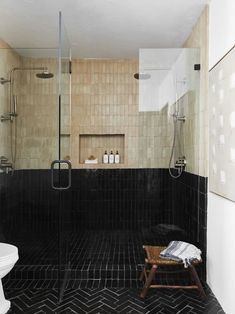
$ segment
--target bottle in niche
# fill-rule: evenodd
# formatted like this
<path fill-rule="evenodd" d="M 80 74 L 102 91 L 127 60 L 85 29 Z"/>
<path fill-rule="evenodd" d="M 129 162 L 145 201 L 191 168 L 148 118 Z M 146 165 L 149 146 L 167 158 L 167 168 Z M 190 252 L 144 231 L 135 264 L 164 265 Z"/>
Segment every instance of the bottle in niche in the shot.
<path fill-rule="evenodd" d="M 114 163 L 114 155 L 112 150 L 109 155 L 109 163 Z"/>
<path fill-rule="evenodd" d="M 109 162 L 109 158 L 107 152 L 106 150 L 103 156 L 103 163 L 107 164 Z"/>
<path fill-rule="evenodd" d="M 116 164 L 120 163 L 120 157 L 118 152 L 117 150 L 114 158 Z"/>

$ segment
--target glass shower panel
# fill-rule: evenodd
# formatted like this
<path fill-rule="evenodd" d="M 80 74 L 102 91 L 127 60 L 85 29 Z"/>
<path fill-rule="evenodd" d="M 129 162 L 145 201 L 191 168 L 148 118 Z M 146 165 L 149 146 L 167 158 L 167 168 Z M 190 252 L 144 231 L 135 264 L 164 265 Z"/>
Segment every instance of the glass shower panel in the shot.
<path fill-rule="evenodd" d="M 0 156 L 3 156 L 0 167 L 1 201 L 1 241 L 16 245 L 19 250 L 19 260 L 6 280 L 17 278 L 27 278 L 27 283 L 23 280 L 18 284 L 18 288 L 29 283 L 31 287 L 42 288 L 56 287 L 57 283 L 58 257 L 58 198 L 55 191 L 51 187 L 51 177 L 50 166 L 52 161 L 58 158 L 58 98 L 57 89 L 58 49 L 8 49 L 0 49 L 0 76 L 3 78 L 0 85 L 0 113 L 1 117 L 0 128 L 1 143 L 0 148 Z"/>
<path fill-rule="evenodd" d="M 189 139 L 183 133 L 176 137 L 176 144 L 174 148 L 172 164 L 173 167 L 178 158 L 187 154 L 188 161 L 187 166 L 188 171 L 193 171 L 198 174 L 198 136 L 199 88 L 199 71 L 193 69 L 195 65 L 200 63 L 199 50 L 195 49 L 141 49 L 139 63 L 139 112 L 140 118 L 144 117 L 145 121 L 141 120 L 140 128 L 149 126 L 149 130 L 143 129 L 147 134 L 141 134 L 140 143 L 148 147 L 139 147 L 146 156 L 140 162 L 148 163 L 148 166 L 168 167 L 172 149 L 174 120 L 177 119 L 177 133 L 181 130 L 189 135 L 189 127 L 191 131 Z M 154 148 L 148 145 L 148 140 L 155 138 L 155 143 Z M 184 121 L 188 113 L 189 120 Z M 191 118 L 196 114 L 196 119 Z"/>
<path fill-rule="evenodd" d="M 199 91 L 200 81 L 200 49 L 139 49 L 139 73 L 138 77 L 139 91 L 139 167 L 146 168 L 152 168 L 152 175 L 156 179 L 155 194 L 151 196 L 156 202 L 156 208 L 151 219 L 153 232 L 159 240 L 159 244 L 167 245 L 170 240 L 179 239 L 194 243 L 198 242 L 200 230 L 199 225 L 199 180 L 199 146 L 200 112 Z"/>
<path fill-rule="evenodd" d="M 62 299 L 69 268 L 69 251 L 68 247 L 69 221 L 69 195 L 65 189 L 69 187 L 71 182 L 70 141 L 70 99 L 71 90 L 70 85 L 71 63 L 70 48 L 60 13 L 59 40 L 59 47 L 55 49 L 43 49 L 6 48 L 0 49 L 0 142 L 0 195 L 1 205 L 0 214 L 1 218 L 0 233 L 1 241 L 16 245 L 19 249 L 19 260 L 5 281 L 17 278 L 26 278 L 31 287 L 42 288 L 58 288 L 59 300 Z M 25 288 L 26 283 L 23 279 L 21 283 Z M 17 287 L 21 288 L 19 282 Z"/>
<path fill-rule="evenodd" d="M 70 256 L 71 248 L 70 250 L 71 216 L 71 194 L 70 190 L 71 182 L 71 158 L 70 145 L 71 125 L 70 121 L 71 117 L 71 53 L 70 44 L 61 13 L 59 15 L 59 54 L 58 58 L 59 68 L 59 143 L 59 160 L 61 161 L 59 170 L 60 186 L 63 187 L 59 192 L 60 198 L 59 223 L 59 300 L 61 301 L 69 278 L 70 270 Z"/>

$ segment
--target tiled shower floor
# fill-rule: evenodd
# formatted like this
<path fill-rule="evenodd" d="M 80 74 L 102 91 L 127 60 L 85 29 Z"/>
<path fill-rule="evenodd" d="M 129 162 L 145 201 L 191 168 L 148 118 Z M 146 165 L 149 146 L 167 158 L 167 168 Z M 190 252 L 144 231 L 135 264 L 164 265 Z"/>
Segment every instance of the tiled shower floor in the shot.
<path fill-rule="evenodd" d="M 9 277 L 4 280 L 6 295 L 12 302 L 12 308 L 9 314 L 32 313 L 68 313 L 93 313 L 97 314 L 106 313 L 110 314 L 115 313 L 147 313 L 151 314 L 186 313 L 209 313 L 213 314 L 224 313 L 210 289 L 205 285 L 205 289 L 208 297 L 204 302 L 199 298 L 196 291 L 187 292 L 182 290 L 172 290 L 168 289 L 160 290 L 151 289 L 145 301 L 138 297 L 142 286 L 138 279 L 144 260 L 142 244 L 154 244 L 163 245 L 172 240 L 165 235 L 157 235 L 145 230 L 137 231 L 109 230 L 103 231 L 86 231 L 68 234 L 68 238 L 70 257 L 70 272 L 62 304 L 58 304 L 56 288 L 58 284 L 57 272 L 58 268 L 55 257 L 55 252 L 58 242 L 54 236 L 43 238 L 42 235 L 18 240 L 24 243 L 23 251 L 19 250 L 22 265 L 16 265 Z M 170 282 L 173 278 L 162 278 L 159 280 Z"/>
<path fill-rule="evenodd" d="M 84 262 L 87 261 L 94 263 L 106 264 L 108 262 L 122 264 L 127 262 L 132 263 L 142 262 L 142 245 L 148 243 L 162 245 L 169 243 L 169 238 L 165 235 L 157 234 L 150 230 L 142 230 L 138 231 L 134 230 L 86 230 L 70 233 L 64 233 L 63 236 L 67 238 L 69 245 L 69 252 L 71 264 L 75 266 Z M 18 245 L 20 257 L 20 264 L 25 265 L 35 265 L 52 264 L 56 259 L 56 254 L 58 242 L 57 236 L 52 233 L 51 235 L 40 233 L 30 234 L 29 238 L 28 233 L 17 236 L 18 240 L 13 244 Z M 9 238 L 8 242 L 13 242 Z M 13 237 L 15 241 L 15 235 Z"/>
<path fill-rule="evenodd" d="M 159 244 L 163 245 L 169 242 L 166 236 L 158 236 L 156 241 L 156 236 L 145 231 L 102 230 L 90 231 L 86 230 L 78 233 L 67 234 L 68 244 L 68 250 L 70 258 L 70 280 L 68 284 L 68 288 L 79 287 L 95 288 L 102 287 L 138 287 L 138 276 L 144 262 L 143 244 Z M 34 279 L 38 280 L 37 289 L 41 283 L 44 289 L 48 287 L 52 288 L 55 287 L 58 276 L 57 247 L 58 243 L 55 235 L 48 238 L 38 234 L 34 236 L 35 237 L 19 239 L 19 244 L 15 243 L 19 248 L 20 259 L 18 263 L 5 281 L 10 287 L 14 287 L 14 280 L 22 279 L 23 288 L 25 284 L 24 280 L 28 280 L 31 288 L 34 284 L 29 282 L 31 280 L 35 283 Z M 22 250 L 21 243 L 24 243 Z M 20 285 L 18 280 L 17 286 Z"/>

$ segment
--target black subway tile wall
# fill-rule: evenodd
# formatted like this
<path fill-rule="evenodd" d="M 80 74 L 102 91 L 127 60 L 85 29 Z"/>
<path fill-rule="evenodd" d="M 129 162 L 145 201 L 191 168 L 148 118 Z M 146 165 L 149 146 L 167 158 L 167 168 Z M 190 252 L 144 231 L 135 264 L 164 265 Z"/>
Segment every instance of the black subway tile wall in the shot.
<path fill-rule="evenodd" d="M 194 244 L 201 249 L 202 253 L 203 261 L 203 266 L 201 272 L 201 276 L 205 281 L 206 277 L 206 242 L 207 220 L 207 178 L 185 172 L 177 179 L 173 179 L 173 188 L 174 200 L 173 204 L 174 220 L 176 224 L 186 231 L 186 241 Z"/>
<path fill-rule="evenodd" d="M 28 271 L 27 275 L 21 275 L 25 278 L 38 276 L 39 264 L 41 271 L 40 279 L 46 273 L 48 278 L 54 278 L 58 262 L 59 237 L 69 239 L 69 250 L 72 268 L 71 275 L 80 279 L 91 273 L 100 280 L 109 280 L 111 275 L 113 280 L 134 279 L 143 261 L 142 247 L 143 243 L 166 245 L 170 240 L 179 239 L 194 243 L 202 249 L 204 258 L 206 250 L 206 217 L 207 195 L 207 179 L 186 172 L 177 180 L 170 177 L 167 169 L 99 169 L 95 170 L 75 169 L 72 172 L 72 186 L 70 190 L 59 193 L 51 188 L 51 175 L 50 170 L 16 170 L 13 175 L 0 174 L 0 215 L 1 219 L 0 232 L 1 241 L 18 245 L 20 258 L 15 269 L 15 276 L 19 276 L 20 271 L 24 272 Z M 62 171 L 61 179 L 67 181 L 67 173 Z M 205 277 L 205 269 L 200 276 Z M 14 277 L 14 271 L 9 275 Z M 58 206 L 61 199 L 61 207 Z"/>
<path fill-rule="evenodd" d="M 161 223 L 167 220 L 166 214 L 169 210 L 170 204 L 168 195 L 171 189 L 170 184 L 170 180 L 166 181 L 164 177 L 164 171 L 156 169 L 151 171 L 145 169 L 117 170 L 74 170 L 72 176 L 72 212 L 76 222 L 72 227 L 74 229 L 80 228 L 97 229 L 139 229 L 145 227 L 147 228 L 156 223 Z"/>

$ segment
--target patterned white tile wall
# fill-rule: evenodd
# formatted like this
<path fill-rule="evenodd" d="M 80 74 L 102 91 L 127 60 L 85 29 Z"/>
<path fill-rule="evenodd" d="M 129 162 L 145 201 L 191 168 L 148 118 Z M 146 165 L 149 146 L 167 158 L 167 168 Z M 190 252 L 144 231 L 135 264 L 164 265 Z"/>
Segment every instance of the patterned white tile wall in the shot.
<path fill-rule="evenodd" d="M 209 78 L 210 82 L 209 87 L 210 129 L 210 161 L 211 159 L 210 168 L 210 191 L 232 200 L 235 201 L 235 48 L 210 71 Z"/>

